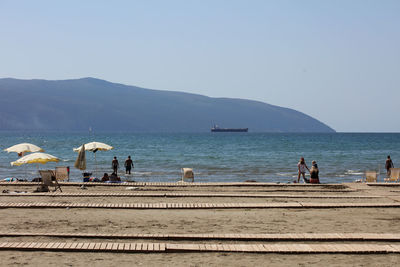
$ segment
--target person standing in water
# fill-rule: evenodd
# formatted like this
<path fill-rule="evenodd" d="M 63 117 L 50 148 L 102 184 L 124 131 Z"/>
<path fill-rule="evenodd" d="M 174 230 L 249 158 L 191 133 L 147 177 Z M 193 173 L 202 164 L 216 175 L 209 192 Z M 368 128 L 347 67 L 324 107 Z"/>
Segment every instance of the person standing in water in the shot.
<path fill-rule="evenodd" d="M 312 166 L 310 172 L 310 183 L 313 184 L 317 184 L 321 183 L 319 181 L 319 173 L 318 166 L 315 160 L 313 161 L 312 162 Z"/>
<path fill-rule="evenodd" d="M 135 167 L 134 166 L 133 162 L 130 155 L 129 157 L 128 155 L 128 160 L 127 158 L 125 162 L 126 174 L 131 174 L 131 169 Z"/>
<path fill-rule="evenodd" d="M 112 164 L 113 174 L 114 172 L 117 176 L 117 172 L 119 167 L 119 163 L 116 156 L 115 158 L 114 156 L 113 162 L 112 160 Z"/>
<path fill-rule="evenodd" d="M 389 169 L 394 168 L 394 165 L 390 157 L 390 155 L 388 155 L 386 160 L 385 167 L 386 171 L 387 169 L 387 177 L 389 177 L 391 173 L 391 170 Z"/>
<path fill-rule="evenodd" d="M 306 168 L 309 172 L 310 171 L 305 162 L 304 157 L 301 157 L 299 162 L 297 166 L 298 166 L 298 178 L 297 183 L 301 182 L 300 181 L 300 177 L 302 174 L 303 178 L 304 183 L 308 183 L 309 181 L 309 180 L 305 178 Z"/>

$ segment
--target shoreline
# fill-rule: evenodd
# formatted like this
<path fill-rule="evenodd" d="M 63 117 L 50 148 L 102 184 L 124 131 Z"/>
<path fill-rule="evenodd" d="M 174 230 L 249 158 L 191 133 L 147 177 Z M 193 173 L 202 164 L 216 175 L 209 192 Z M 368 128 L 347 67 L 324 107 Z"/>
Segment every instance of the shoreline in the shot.
<path fill-rule="evenodd" d="M 342 188 L 347 188 L 352 185 L 363 184 L 374 187 L 395 187 L 400 186 L 400 183 L 396 182 L 371 182 L 365 183 L 366 182 L 323 183 L 316 184 L 306 183 L 291 183 L 269 182 L 180 182 L 182 181 L 174 182 L 132 182 L 128 181 L 116 182 L 89 182 L 59 181 L 58 183 L 63 186 L 82 186 L 82 185 L 91 187 L 98 186 L 110 186 L 112 187 L 121 186 L 125 187 L 130 186 L 135 186 L 142 187 L 146 186 L 165 187 L 320 187 L 337 189 Z M 18 181 L 14 181 L 10 182 L 6 181 L 0 181 L 0 186 L 32 186 L 40 184 L 42 182 Z"/>

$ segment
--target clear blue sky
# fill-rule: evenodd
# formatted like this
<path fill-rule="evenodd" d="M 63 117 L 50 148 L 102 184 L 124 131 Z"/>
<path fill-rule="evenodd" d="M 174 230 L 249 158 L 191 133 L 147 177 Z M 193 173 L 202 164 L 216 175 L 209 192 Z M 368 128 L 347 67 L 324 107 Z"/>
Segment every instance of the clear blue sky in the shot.
<path fill-rule="evenodd" d="M 190 92 L 215 97 L 228 97 L 252 99 L 299 110 L 324 122 L 338 131 L 349 131 L 400 132 L 400 1 L 378 0 L 374 1 L 364 0 L 266 1 L 201 0 L 163 1 L 146 0 L 138 1 L 28 1 L 0 0 L 0 77 L 58 79 L 80 78 L 90 76 L 117 82 L 149 88 Z"/>

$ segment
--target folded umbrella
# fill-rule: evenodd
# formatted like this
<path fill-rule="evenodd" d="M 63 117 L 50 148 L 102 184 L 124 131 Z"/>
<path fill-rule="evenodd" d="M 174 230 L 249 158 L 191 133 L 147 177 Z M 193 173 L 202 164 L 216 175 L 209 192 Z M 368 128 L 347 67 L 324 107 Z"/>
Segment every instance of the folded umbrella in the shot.
<path fill-rule="evenodd" d="M 77 157 L 76 161 L 75 162 L 74 167 L 80 170 L 85 170 L 86 168 L 86 160 L 85 149 L 85 145 L 82 145 Z"/>

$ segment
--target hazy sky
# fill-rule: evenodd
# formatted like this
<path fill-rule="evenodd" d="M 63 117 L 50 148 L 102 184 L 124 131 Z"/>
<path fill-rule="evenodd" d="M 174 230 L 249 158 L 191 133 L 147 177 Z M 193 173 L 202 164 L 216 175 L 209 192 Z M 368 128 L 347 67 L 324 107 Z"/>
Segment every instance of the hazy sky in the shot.
<path fill-rule="evenodd" d="M 400 132 L 400 1 L 378 0 L 374 1 L 362 0 L 268 1 L 196 0 L 89 1 L 30 1 L 0 0 L 0 77 L 58 79 L 80 78 L 88 76 L 148 88 L 182 91 L 217 97 L 247 98 L 302 111 L 324 122 L 338 131 L 349 131 Z"/>

